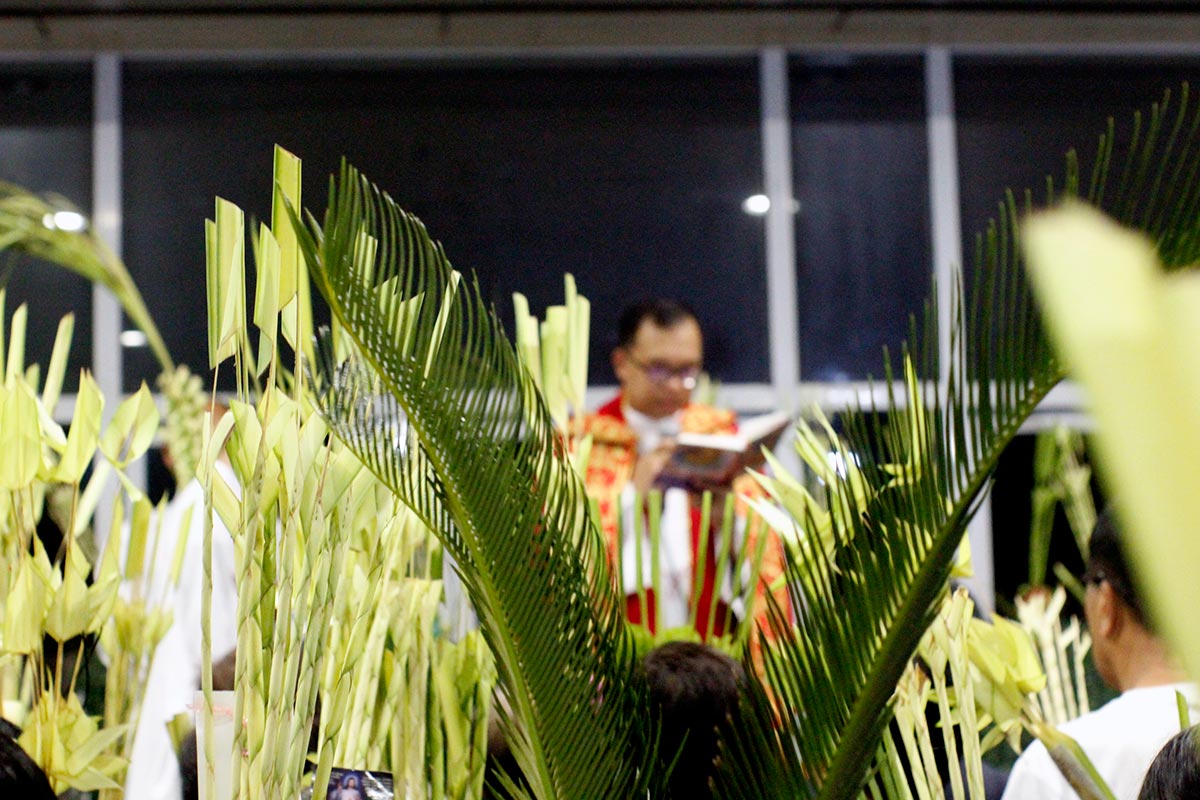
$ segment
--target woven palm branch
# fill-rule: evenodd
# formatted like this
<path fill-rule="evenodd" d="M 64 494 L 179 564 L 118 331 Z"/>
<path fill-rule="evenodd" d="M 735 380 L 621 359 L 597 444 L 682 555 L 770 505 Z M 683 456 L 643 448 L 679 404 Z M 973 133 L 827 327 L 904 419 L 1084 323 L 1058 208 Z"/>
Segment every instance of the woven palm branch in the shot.
<path fill-rule="evenodd" d="M 496 660 L 501 689 L 508 701 L 500 719 L 533 798 L 627 798 L 645 795 L 654 752 L 632 752 L 631 736 L 649 726 L 645 695 L 632 686 L 634 651 L 607 570 L 600 537 L 589 517 L 581 480 L 569 464 L 545 406 L 477 286 L 461 280 L 423 225 L 347 165 L 332 185 L 324 224 L 292 218 L 314 282 L 332 310 L 335 329 L 323 344 L 316 376 L 322 409 L 334 429 L 378 476 L 435 531 L 457 564 Z"/>
<path fill-rule="evenodd" d="M 923 331 L 914 331 L 905 351 L 918 367 L 905 398 L 893 389 L 885 352 L 888 405 L 859 405 L 843 414 L 847 458 L 857 459 L 870 488 L 856 496 L 848 478 L 835 479 L 829 490 L 834 545 L 830 553 L 812 539 L 800 543 L 790 568 L 792 599 L 801 619 L 794 630 L 775 614 L 776 643 L 763 654 L 765 683 L 751 691 L 744 728 L 729 739 L 717 786 L 719 797 L 855 798 L 876 768 L 882 733 L 891 718 L 889 700 L 944 591 L 954 555 L 1003 450 L 1042 399 L 1065 375 L 1048 342 L 1025 276 L 1018 245 L 1021 216 L 1034 205 L 1030 191 L 1019 205 L 1011 191 L 999 206 L 999 216 L 978 239 L 971 286 L 954 286 L 950 364 L 937 364 L 937 309 L 927 305 Z M 1149 232 L 1169 268 L 1195 262 L 1200 254 L 1199 114 L 1189 107 L 1186 85 L 1174 110 L 1169 91 L 1145 118 L 1137 114 L 1128 137 L 1119 143 L 1110 120 L 1084 186 L 1075 153 L 1069 153 L 1061 192 L 1048 180 L 1045 202 L 1081 195 L 1125 223 Z M 802 530 L 813 530 L 813 520 L 796 520 Z"/>

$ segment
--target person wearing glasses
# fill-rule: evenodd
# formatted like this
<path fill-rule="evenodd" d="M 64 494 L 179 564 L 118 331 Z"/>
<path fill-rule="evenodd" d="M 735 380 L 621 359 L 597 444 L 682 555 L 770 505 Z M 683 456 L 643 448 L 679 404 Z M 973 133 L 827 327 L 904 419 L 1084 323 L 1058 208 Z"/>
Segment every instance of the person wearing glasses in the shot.
<path fill-rule="evenodd" d="M 593 438 L 586 479 L 589 495 L 597 500 L 611 558 L 620 560 L 628 618 L 641 623 L 643 607 L 652 632 L 659 610 L 666 629 L 684 624 L 688 619 L 694 581 L 702 581 L 694 624 L 701 635 L 723 633 L 730 598 L 718 598 L 714 619 L 709 619 L 717 584 L 712 550 L 715 537 L 709 536 L 709 558 L 699 559 L 701 513 L 695 496 L 679 488 L 668 488 L 657 483 L 679 433 L 735 433 L 737 422 L 734 413 L 691 402 L 703 362 L 703 339 L 697 315 L 683 303 L 658 297 L 627 307 L 619 318 L 617 344 L 612 354 L 612 365 L 620 386 L 618 394 L 594 413 L 576 421 Z M 664 489 L 660 548 L 661 594 L 649 589 L 643 606 L 640 585 L 650 586 L 651 558 L 646 538 L 635 536 L 634 501 L 656 487 Z M 768 547 L 762 577 L 769 580 L 781 572 L 782 554 L 778 548 Z M 637 572 L 638 548 L 642 548 L 642 576 Z M 693 575 L 700 560 L 705 564 L 704 575 Z"/>
<path fill-rule="evenodd" d="M 1061 730 L 1078 742 L 1118 800 L 1136 800 L 1147 770 L 1162 746 L 1181 730 L 1177 692 L 1186 699 L 1192 721 L 1200 718 L 1200 694 L 1195 686 L 1186 682 L 1182 669 L 1155 631 L 1130 573 L 1116 522 L 1111 508 L 1100 517 L 1090 538 L 1087 568 L 1082 579 L 1086 587 L 1084 611 L 1092 642 L 1093 659 L 1101 678 L 1121 694 L 1103 706 L 1062 725 Z M 1041 742 L 1035 742 L 1018 758 L 1008 780 L 1003 800 L 1035 800 L 1077 797 Z"/>

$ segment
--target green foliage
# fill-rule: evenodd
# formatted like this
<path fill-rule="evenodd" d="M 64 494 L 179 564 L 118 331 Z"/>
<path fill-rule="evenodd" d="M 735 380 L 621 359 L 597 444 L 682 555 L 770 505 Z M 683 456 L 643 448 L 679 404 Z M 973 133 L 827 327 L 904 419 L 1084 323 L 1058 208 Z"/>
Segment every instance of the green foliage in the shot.
<path fill-rule="evenodd" d="M 1061 506 L 1064 510 L 1080 554 L 1087 560 L 1089 535 L 1097 517 L 1090 487 L 1091 469 L 1084 456 L 1084 439 L 1081 432 L 1060 425 L 1037 434 L 1034 458 L 1034 485 L 1031 502 L 1029 584 L 1036 587 L 1045 585 L 1051 536 L 1057 509 Z M 1060 573 L 1061 564 L 1054 567 L 1056 575 Z M 1063 582 L 1071 588 L 1079 582 Z"/>
<path fill-rule="evenodd" d="M 398 500 L 329 429 L 316 410 L 306 382 L 288 373 L 281 363 L 282 342 L 310 350 L 298 339 L 311 324 L 307 312 L 308 283 L 290 227 L 280 237 L 263 225 L 254 240 L 257 275 L 254 314 L 248 314 L 244 289 L 245 232 L 240 209 L 218 200 L 216 221 L 209 223 L 210 353 L 217 362 L 233 357 L 241 396 L 218 423 L 205 422 L 196 472 L 206 493 L 206 515 L 215 509 L 234 537 L 238 586 L 236 686 L 236 742 L 231 775 L 240 797 L 295 797 L 303 781 L 318 698 L 321 706 L 313 797 L 323 797 L 333 767 L 391 771 L 399 795 L 468 800 L 481 796 L 489 710 L 495 677 L 491 656 L 475 634 L 453 644 L 439 634 L 440 549 L 422 520 Z M 299 192 L 299 161 L 277 148 L 275 162 L 278 206 L 284 191 Z M 226 470 L 214 469 L 227 430 L 231 437 L 224 449 L 241 495 L 235 494 Z M 203 774 L 213 776 L 229 764 L 216 752 L 205 752 Z M 205 570 L 212 570 L 212 528 L 205 526 Z M 251 321 L 257 330 L 258 353 L 251 348 Z M 202 615 L 210 615 L 211 599 L 204 598 Z M 201 680 L 210 692 L 208 666 Z M 210 731 L 213 716 L 206 713 L 203 723 Z M 206 621 L 204 650 L 211 650 Z"/>
<path fill-rule="evenodd" d="M 631 753 L 628 744 L 649 723 L 645 699 L 630 679 L 635 653 L 579 483 L 548 410 L 474 283 L 461 278 L 419 222 L 347 165 L 332 183 L 329 207 L 322 221 L 291 211 L 300 250 L 335 319 L 313 366 L 321 408 L 333 431 L 430 527 L 460 567 L 511 708 L 501 711 L 502 723 L 534 798 L 633 797 L 657 789 L 651 752 Z M 937 310 L 931 306 L 903 352 L 911 366 L 899 391 L 886 366 L 887 401 L 857 405 L 841 415 L 843 461 L 857 464 L 826 484 L 827 504 L 799 517 L 788 578 L 797 625 L 776 607 L 769 609 L 775 641 L 761 653 L 761 676 L 750 686 L 742 725 L 728 737 L 716 788 L 722 797 L 854 798 L 890 758 L 881 738 L 892 717 L 893 692 L 934 615 L 968 522 L 1006 445 L 1064 372 L 1043 331 L 1020 261 L 1020 217 L 1034 199 L 1007 194 L 996 221 L 978 238 L 971 284 L 953 287 L 948 364 L 937 361 Z M 1076 157 L 1070 154 L 1061 193 L 1086 197 L 1150 232 L 1164 261 L 1174 266 L 1194 261 L 1200 248 L 1196 140 L 1200 117 L 1187 111 L 1185 87 L 1179 113 L 1169 119 L 1169 95 L 1151 111 L 1144 131 L 1140 115 L 1119 153 L 1110 124 L 1084 186 Z M 235 318 L 224 314 L 213 347 L 245 349 L 232 339 Z M 1053 181 L 1048 181 L 1047 202 L 1057 199 Z"/>
<path fill-rule="evenodd" d="M 21 187 L 0 182 L 0 252 L 28 255 L 64 267 L 110 290 L 118 300 L 131 321 L 146 334 L 151 349 L 163 370 L 173 370 L 174 364 L 134 282 L 123 263 L 93 230 L 87 229 L 80 231 L 62 229 L 54 223 L 55 213 L 72 208 L 62 197 L 42 198 Z"/>
<path fill-rule="evenodd" d="M 147 656 L 171 622 L 133 597 L 118 596 L 122 581 L 139 582 L 150 571 L 143 568 L 146 502 L 124 474 L 125 465 L 144 454 L 159 420 L 145 387 L 120 404 L 108 425 L 101 424 L 104 400 L 91 377 L 83 372 L 68 434 L 50 416 L 61 386 L 73 328 L 69 317 L 61 324 L 43 389 L 38 393 L 39 368 L 24 364 L 25 306 L 15 311 L 5 350 L 0 347 L 0 445 L 8 455 L 0 464 L 0 689 L 5 690 L 3 716 L 24 727 L 20 742 L 58 790 L 116 790 L 127 762 L 149 662 Z M 97 495 L 115 473 L 135 509 L 124 566 L 120 562 L 121 535 L 113 534 L 94 565 L 85 554 L 81 536 L 90 523 Z M 81 637 L 100 637 L 112 661 L 103 723 L 85 712 L 74 691 L 83 658 L 68 657 Z M 36 528 L 48 505 L 67 509 L 55 519 L 64 537 L 57 553 L 48 552 Z M 123 504 L 115 505 L 112 530 L 121 530 Z M 0 289 L 0 323 L 4 322 L 4 291 Z"/>
<path fill-rule="evenodd" d="M 843 476 L 831 487 L 832 553 L 810 539 L 789 568 L 794 605 L 802 618 L 794 629 L 778 614 L 774 624 L 779 643 L 764 654 L 765 681 L 750 700 L 752 723 L 731 741 L 718 786 L 722 797 L 854 798 L 877 763 L 880 735 L 891 716 L 890 695 L 928 623 L 933 605 L 943 590 L 957 546 L 1001 452 L 1065 370 L 1047 340 L 1025 276 L 1019 243 L 1021 210 L 1011 192 L 999 206 L 999 218 L 978 238 L 971 286 L 953 291 L 950 364 L 937 364 L 936 308 L 927 308 L 921 334 L 915 332 L 904 352 L 912 355 L 918 378 L 908 383 L 909 397 L 897 396 L 890 384 L 887 406 L 861 405 L 844 414 L 846 449 L 861 465 L 870 490 L 858 497 Z M 1166 263 L 1177 266 L 1195 261 L 1200 252 L 1200 184 L 1196 181 L 1199 116 L 1188 107 L 1185 85 L 1177 113 L 1170 118 L 1170 92 L 1151 111 L 1145 131 L 1140 114 L 1119 153 L 1111 121 L 1085 185 L 1081 187 L 1077 158 L 1069 153 L 1063 194 L 1083 195 L 1150 233 Z M 814 527 L 812 515 L 797 521 L 803 531 Z M 1053 181 L 1048 180 L 1047 202 L 1056 200 Z M 904 465 L 898 473 L 880 468 L 885 463 Z M 918 424 L 914 416 L 923 410 L 929 424 Z M 1025 193 L 1025 210 L 1033 206 L 1032 193 Z M 1114 163 L 1116 180 L 1110 185 L 1109 172 Z"/>
<path fill-rule="evenodd" d="M 347 165 L 331 186 L 330 203 L 322 224 L 310 217 L 298 236 L 315 284 L 331 308 L 337 328 L 323 343 L 319 369 L 322 408 L 334 429 L 378 476 L 435 531 L 460 568 L 485 637 L 496 658 L 500 686 L 512 708 L 500 710 L 502 726 L 534 798 L 627 798 L 644 794 L 654 753 L 630 751 L 633 735 L 650 728 L 645 697 L 631 683 L 635 651 L 605 565 L 604 548 L 588 514 L 582 483 L 567 459 L 547 408 L 474 282 L 462 281 L 422 225 Z"/>

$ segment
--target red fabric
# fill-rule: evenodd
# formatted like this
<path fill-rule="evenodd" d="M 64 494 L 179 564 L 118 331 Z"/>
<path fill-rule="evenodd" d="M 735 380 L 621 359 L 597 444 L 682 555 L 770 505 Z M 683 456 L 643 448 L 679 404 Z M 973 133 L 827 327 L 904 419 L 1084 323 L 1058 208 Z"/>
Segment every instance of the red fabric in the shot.
<path fill-rule="evenodd" d="M 610 417 L 622 423 L 626 422 L 622 406 L 622 396 L 619 392 L 615 397 L 596 411 L 597 416 Z"/>
<path fill-rule="evenodd" d="M 708 552 L 695 617 L 695 629 L 704 639 L 709 629 L 709 618 L 717 583 L 713 538 L 710 534 L 707 546 Z M 691 530 L 690 543 L 693 562 L 693 588 L 697 579 L 695 570 L 699 560 L 697 554 L 700 544 L 701 511 L 694 506 L 690 509 L 691 517 Z M 622 405 L 622 397 L 620 393 L 596 411 L 597 416 L 608 417 L 624 424 L 626 420 Z M 640 597 L 635 593 L 626 596 L 627 619 L 636 624 L 642 623 Z M 727 615 L 727 604 L 719 600 L 711 629 L 714 636 L 724 635 Z M 656 633 L 654 592 L 652 588 L 646 588 L 648 619 L 646 624 L 651 633 Z"/>
<path fill-rule="evenodd" d="M 710 629 L 709 618 L 712 602 L 717 586 L 716 559 L 713 538 L 711 534 L 707 543 L 707 555 L 704 561 L 704 568 L 695 619 L 695 629 L 706 639 L 706 632 Z M 700 545 L 702 515 L 701 510 L 693 505 L 690 510 L 691 516 L 691 551 L 693 555 L 693 587 L 697 579 L 695 566 L 699 560 L 697 555 Z M 725 622 L 728 617 L 726 602 L 718 600 L 716 610 L 716 619 L 712 621 L 711 628 L 713 635 L 720 636 L 725 633 Z"/>

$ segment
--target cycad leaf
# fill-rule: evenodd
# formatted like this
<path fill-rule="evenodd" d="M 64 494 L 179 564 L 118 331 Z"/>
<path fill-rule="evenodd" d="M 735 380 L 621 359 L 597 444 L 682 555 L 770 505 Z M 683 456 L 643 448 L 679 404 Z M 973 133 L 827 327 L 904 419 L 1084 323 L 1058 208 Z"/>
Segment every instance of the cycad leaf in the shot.
<path fill-rule="evenodd" d="M 931 610 L 946 583 L 955 552 L 1002 451 L 1048 391 L 1063 378 L 1063 367 L 1049 346 L 1026 280 L 1019 247 L 1021 213 L 1033 203 L 1027 192 L 1022 210 L 1011 192 L 999 206 L 1000 216 L 978 239 L 972 285 L 965 291 L 954 287 L 950 364 L 937 364 L 936 309 L 927 307 L 923 335 L 911 337 L 909 348 L 918 367 L 917 402 L 889 395 L 889 410 L 857 407 L 843 415 L 845 437 L 872 488 L 860 503 L 845 478 L 837 477 L 829 486 L 835 545 L 830 556 L 813 545 L 801 546 L 791 567 L 793 602 L 802 617 L 795 632 L 776 614 L 778 642 L 763 655 L 768 689 L 759 690 L 748 705 L 754 722 L 730 740 L 718 786 L 721 797 L 855 797 L 867 780 L 890 714 L 888 699 L 930 619 Z M 1168 267 L 1194 263 L 1200 255 L 1200 141 L 1200 116 L 1188 109 L 1186 85 L 1174 120 L 1167 119 L 1170 93 L 1151 110 L 1144 137 L 1138 116 L 1130 143 L 1116 154 L 1111 122 L 1096 156 L 1089 185 L 1081 188 L 1075 154 L 1068 154 L 1064 195 L 1085 195 L 1125 223 L 1147 230 Z M 1107 185 L 1109 166 L 1123 164 L 1114 186 Z M 914 410 L 925 413 L 926 425 L 914 424 Z M 772 730 L 768 737 L 750 735 L 755 730 Z"/>
<path fill-rule="evenodd" d="M 473 281 L 459 283 L 443 252 L 420 223 L 346 165 L 333 185 L 323 227 L 293 221 L 315 283 L 328 302 L 341 334 L 350 338 L 359 357 L 337 363 L 328 340 L 322 350 L 321 403 L 334 431 L 433 529 L 456 561 L 496 658 L 501 686 L 513 709 L 503 722 L 533 797 L 544 798 L 626 798 L 643 795 L 653 753 L 635 752 L 628 742 L 649 723 L 642 693 L 631 688 L 633 649 L 608 574 L 599 535 L 584 513 L 584 490 L 529 376 Z M 376 242 L 374 260 L 362 258 L 363 235 Z"/>

